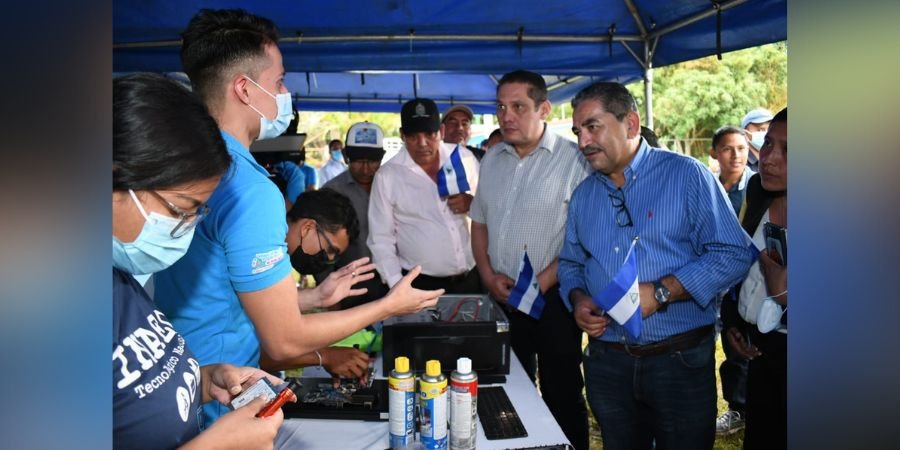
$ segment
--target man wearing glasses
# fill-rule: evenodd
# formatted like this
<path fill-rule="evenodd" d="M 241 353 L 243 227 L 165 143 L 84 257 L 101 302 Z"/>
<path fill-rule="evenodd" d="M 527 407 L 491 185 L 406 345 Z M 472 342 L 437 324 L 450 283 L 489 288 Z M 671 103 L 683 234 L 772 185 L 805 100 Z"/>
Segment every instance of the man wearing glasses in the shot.
<path fill-rule="evenodd" d="M 584 89 L 573 99 L 573 132 L 577 135 L 582 153 L 595 171 L 572 194 L 559 266 L 562 297 L 572 305 L 576 322 L 592 338 L 583 356 L 587 398 L 601 429 L 605 449 L 650 449 L 654 446 L 670 449 L 712 449 L 715 435 L 716 403 L 714 325 L 716 318 L 716 294 L 729 288 L 744 277 L 750 265 L 749 238 L 740 226 L 725 195 L 714 176 L 695 159 L 649 146 L 640 135 L 640 118 L 632 95 L 620 83 L 598 82 Z M 621 266 L 635 237 L 640 312 L 642 316 L 640 336 L 636 340 L 601 311 L 592 298 L 609 285 Z"/>

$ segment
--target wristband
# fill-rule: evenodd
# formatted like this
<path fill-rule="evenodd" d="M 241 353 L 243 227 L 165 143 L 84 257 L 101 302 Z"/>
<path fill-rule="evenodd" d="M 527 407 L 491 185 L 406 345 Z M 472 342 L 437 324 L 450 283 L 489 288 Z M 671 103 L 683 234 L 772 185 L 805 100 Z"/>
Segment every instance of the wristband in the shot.
<path fill-rule="evenodd" d="M 317 355 L 319 362 L 319 367 L 324 368 L 323 363 L 323 359 L 319 351 L 317 350 L 315 350 L 315 354 Z"/>

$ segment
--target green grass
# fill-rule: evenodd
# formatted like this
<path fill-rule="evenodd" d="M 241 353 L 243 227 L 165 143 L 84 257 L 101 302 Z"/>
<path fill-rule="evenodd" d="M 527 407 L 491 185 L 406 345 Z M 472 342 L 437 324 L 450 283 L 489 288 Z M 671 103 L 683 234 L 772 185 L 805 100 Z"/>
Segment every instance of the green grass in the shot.
<path fill-rule="evenodd" d="M 742 446 L 744 431 L 742 430 L 730 435 L 724 436 L 717 435 L 714 445 L 714 450 L 741 450 Z M 727 403 L 722 399 L 721 384 L 718 372 L 718 367 L 725 358 L 721 344 L 721 340 L 717 340 L 715 358 L 716 356 L 716 379 L 718 398 L 717 403 L 718 411 L 717 415 L 727 411 Z M 599 428 L 589 408 L 590 444 L 590 450 L 600 450 L 603 448 L 601 436 Z M 587 338 L 585 334 L 583 346 L 587 345 Z"/>

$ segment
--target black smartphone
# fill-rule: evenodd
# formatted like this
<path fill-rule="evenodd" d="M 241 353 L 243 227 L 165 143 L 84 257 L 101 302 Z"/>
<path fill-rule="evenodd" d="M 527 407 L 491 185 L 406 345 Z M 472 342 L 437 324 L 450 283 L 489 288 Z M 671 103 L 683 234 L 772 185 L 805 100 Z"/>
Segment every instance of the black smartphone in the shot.
<path fill-rule="evenodd" d="M 766 249 L 773 250 L 781 257 L 781 265 L 786 266 L 787 264 L 787 245 L 786 228 L 779 225 L 768 222 L 764 224 L 764 236 L 766 244 Z"/>

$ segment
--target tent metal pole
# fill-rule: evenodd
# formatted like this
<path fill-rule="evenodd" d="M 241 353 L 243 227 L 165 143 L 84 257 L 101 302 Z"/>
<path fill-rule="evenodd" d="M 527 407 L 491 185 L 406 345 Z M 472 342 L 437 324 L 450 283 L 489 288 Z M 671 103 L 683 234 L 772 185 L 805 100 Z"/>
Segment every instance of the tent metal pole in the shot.
<path fill-rule="evenodd" d="M 632 56 L 645 71 L 647 67 L 647 66 L 644 60 L 640 57 L 637 54 L 627 43 L 623 42 L 621 43 Z"/>
<path fill-rule="evenodd" d="M 421 35 L 400 34 L 396 35 L 356 35 L 334 36 L 305 36 L 283 37 L 279 39 L 279 43 L 291 43 L 344 42 L 370 42 L 393 41 L 405 42 L 420 41 L 438 41 L 519 42 L 574 43 L 589 43 L 606 42 L 610 40 L 609 34 L 590 36 L 525 35 L 521 36 L 500 34 L 496 35 Z M 113 49 L 142 48 L 170 47 L 181 45 L 181 40 L 165 40 L 163 41 L 154 41 L 119 43 L 113 43 Z M 641 36 L 633 35 L 617 35 L 611 40 L 618 41 L 634 41 L 639 42 L 643 40 Z"/>
<path fill-rule="evenodd" d="M 450 99 L 445 99 L 431 98 L 438 105 L 445 104 L 449 105 L 456 104 L 480 105 L 491 106 L 495 105 L 495 101 L 473 100 L 469 100 L 456 98 Z M 348 97 L 306 97 L 295 93 L 291 95 L 294 101 L 307 102 L 348 102 Z M 402 95 L 399 99 L 389 98 L 362 98 L 350 97 L 349 101 L 353 103 L 364 103 L 387 104 L 393 105 L 399 101 L 402 103 L 403 98 Z"/>
<path fill-rule="evenodd" d="M 633 1 L 634 0 L 623 0 L 626 6 L 634 20 L 636 25 L 637 26 L 641 36 L 646 36 L 647 34 L 646 28 L 645 28 L 640 15 Z"/>
<path fill-rule="evenodd" d="M 573 76 L 564 78 L 560 78 L 555 82 L 551 84 L 547 87 L 548 92 L 551 92 L 568 84 L 574 82 L 581 80 L 585 76 Z"/>
<path fill-rule="evenodd" d="M 650 39 L 655 38 L 677 30 L 687 26 L 693 23 L 713 15 L 720 11 L 724 11 L 746 2 L 748 0 L 732 0 L 721 3 L 718 9 L 711 8 L 695 15 L 675 22 L 667 26 L 651 32 L 647 35 Z"/>
<path fill-rule="evenodd" d="M 653 79 L 653 75 L 652 60 L 649 43 L 648 41 L 644 41 L 645 68 L 644 73 L 645 105 L 645 123 L 648 128 L 653 129 Z"/>

